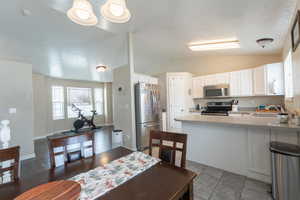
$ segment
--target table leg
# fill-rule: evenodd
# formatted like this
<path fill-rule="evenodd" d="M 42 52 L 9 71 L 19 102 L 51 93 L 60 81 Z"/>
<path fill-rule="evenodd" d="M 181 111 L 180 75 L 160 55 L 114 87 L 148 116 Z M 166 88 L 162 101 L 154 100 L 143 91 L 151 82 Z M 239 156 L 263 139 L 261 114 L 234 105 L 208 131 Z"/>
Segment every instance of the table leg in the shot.
<path fill-rule="evenodd" d="M 189 182 L 188 188 L 182 199 L 185 200 L 193 200 L 194 198 L 194 197 L 193 193 L 194 195 L 193 190 L 193 182 L 192 180 L 190 184 Z"/>

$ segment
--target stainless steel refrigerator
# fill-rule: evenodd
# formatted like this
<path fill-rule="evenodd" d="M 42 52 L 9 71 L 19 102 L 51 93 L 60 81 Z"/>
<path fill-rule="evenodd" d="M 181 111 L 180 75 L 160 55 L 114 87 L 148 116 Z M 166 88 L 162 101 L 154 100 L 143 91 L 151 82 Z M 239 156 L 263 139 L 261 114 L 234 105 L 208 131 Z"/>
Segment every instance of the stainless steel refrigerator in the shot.
<path fill-rule="evenodd" d="M 137 149 L 141 151 L 149 147 L 149 136 L 151 130 L 160 130 L 160 98 L 159 87 L 158 85 L 142 83 L 137 83 L 135 86 L 135 101 L 136 129 Z"/>

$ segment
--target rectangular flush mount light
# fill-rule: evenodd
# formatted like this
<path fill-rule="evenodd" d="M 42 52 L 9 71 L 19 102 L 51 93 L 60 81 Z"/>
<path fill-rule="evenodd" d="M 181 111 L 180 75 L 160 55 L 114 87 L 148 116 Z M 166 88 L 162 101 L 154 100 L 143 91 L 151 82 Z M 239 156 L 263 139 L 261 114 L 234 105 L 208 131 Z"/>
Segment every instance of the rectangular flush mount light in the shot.
<path fill-rule="evenodd" d="M 237 40 L 215 40 L 213 41 L 208 41 L 204 42 L 196 43 L 189 44 L 189 48 L 193 51 L 205 51 L 214 50 L 231 49 L 240 48 L 240 42 Z"/>

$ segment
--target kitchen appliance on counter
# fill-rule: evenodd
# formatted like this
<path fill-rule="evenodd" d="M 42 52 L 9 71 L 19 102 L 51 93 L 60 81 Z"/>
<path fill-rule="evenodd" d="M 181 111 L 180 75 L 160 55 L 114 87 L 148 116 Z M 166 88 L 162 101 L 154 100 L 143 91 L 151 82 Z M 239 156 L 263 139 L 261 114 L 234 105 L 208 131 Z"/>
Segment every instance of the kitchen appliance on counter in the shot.
<path fill-rule="evenodd" d="M 227 101 L 229 102 L 209 102 L 208 101 L 206 110 L 202 111 L 201 114 L 204 115 L 208 115 L 223 116 L 227 116 L 230 114 L 227 112 L 232 111 L 232 101 Z"/>
<path fill-rule="evenodd" d="M 206 86 L 202 89 L 204 89 L 204 98 L 224 98 L 229 97 L 229 84 L 220 84 L 218 85 Z"/>
<path fill-rule="evenodd" d="M 135 86 L 135 99 L 136 131 L 137 149 L 141 151 L 149 147 L 149 138 L 151 130 L 160 130 L 160 103 L 159 105 L 160 99 L 159 87 L 158 85 L 142 83 L 136 83 Z"/>

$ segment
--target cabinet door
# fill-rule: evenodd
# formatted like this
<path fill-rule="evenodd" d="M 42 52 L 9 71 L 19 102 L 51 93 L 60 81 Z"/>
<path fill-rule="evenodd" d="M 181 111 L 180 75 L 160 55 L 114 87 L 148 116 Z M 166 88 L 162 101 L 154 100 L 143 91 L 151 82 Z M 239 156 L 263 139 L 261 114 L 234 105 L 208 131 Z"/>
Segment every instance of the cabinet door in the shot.
<path fill-rule="evenodd" d="M 275 63 L 271 64 L 268 64 L 267 67 L 267 95 L 284 95 L 284 75 L 283 64 L 281 63 Z"/>
<path fill-rule="evenodd" d="M 219 73 L 221 74 L 216 74 L 215 79 L 215 84 L 229 84 L 229 79 L 230 73 Z"/>
<path fill-rule="evenodd" d="M 266 73 L 265 66 L 260 66 L 262 67 L 254 68 L 253 72 L 254 88 L 254 95 L 265 95 L 267 94 L 266 89 Z"/>
<path fill-rule="evenodd" d="M 231 72 L 230 75 L 230 96 L 237 97 L 235 96 L 240 96 L 240 72 L 238 71 L 234 71 L 236 72 Z"/>
<path fill-rule="evenodd" d="M 253 172 L 258 174 L 262 174 L 266 176 L 270 176 L 271 172 L 270 168 L 271 170 L 270 162 L 271 164 L 270 157 L 269 144 L 271 140 L 271 136 L 270 131 L 269 129 L 257 128 L 249 128 L 248 131 L 248 141 L 249 163 L 249 170 Z"/>
<path fill-rule="evenodd" d="M 203 98 L 203 89 L 204 83 L 203 78 L 199 77 L 195 77 L 197 78 L 193 78 L 193 88 L 192 90 L 193 98 Z"/>
<path fill-rule="evenodd" d="M 248 69 L 250 70 L 244 70 L 240 71 L 240 92 L 239 90 L 240 96 L 252 96 L 253 94 L 253 73 L 252 69 Z"/>
<path fill-rule="evenodd" d="M 209 76 L 205 76 L 204 79 L 204 85 L 207 86 L 216 85 L 217 80 L 216 79 L 216 75 L 207 75 Z"/>

